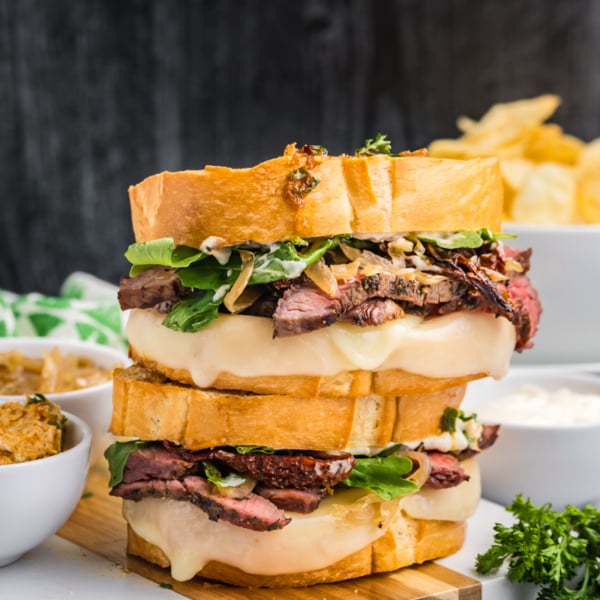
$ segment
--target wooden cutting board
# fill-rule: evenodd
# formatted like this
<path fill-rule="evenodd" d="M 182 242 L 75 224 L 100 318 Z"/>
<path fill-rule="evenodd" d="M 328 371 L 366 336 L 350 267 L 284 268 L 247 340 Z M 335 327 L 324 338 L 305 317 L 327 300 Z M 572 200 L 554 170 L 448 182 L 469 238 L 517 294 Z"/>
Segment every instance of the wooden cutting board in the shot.
<path fill-rule="evenodd" d="M 121 515 L 121 500 L 108 495 L 108 471 L 95 467 L 90 472 L 84 494 L 72 516 L 59 531 L 58 535 L 105 558 L 162 586 L 170 588 L 188 598 L 207 600 L 228 599 L 273 600 L 283 597 L 293 600 L 330 600 L 355 599 L 378 600 L 388 598 L 396 600 L 438 599 L 443 600 L 482 600 L 481 583 L 471 578 L 433 563 L 405 569 L 389 574 L 371 576 L 340 583 L 314 586 L 308 588 L 277 590 L 237 588 L 209 583 L 199 579 L 189 582 L 179 582 L 171 578 L 169 571 L 126 554 L 126 525 Z"/>

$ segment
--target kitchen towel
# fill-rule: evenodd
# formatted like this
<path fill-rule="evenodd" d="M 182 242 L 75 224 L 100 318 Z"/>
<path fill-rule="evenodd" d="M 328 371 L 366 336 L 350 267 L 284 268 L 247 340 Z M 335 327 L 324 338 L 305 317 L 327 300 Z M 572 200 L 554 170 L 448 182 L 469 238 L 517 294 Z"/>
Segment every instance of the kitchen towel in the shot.
<path fill-rule="evenodd" d="M 127 351 L 127 342 L 125 336 L 125 326 L 128 313 L 121 311 L 117 298 L 117 287 L 88 273 L 74 272 L 66 279 L 61 287 L 59 296 L 48 296 L 37 293 L 19 295 L 9 291 L 0 291 L 0 336 L 42 336 L 77 339 L 107 345 L 120 350 Z"/>

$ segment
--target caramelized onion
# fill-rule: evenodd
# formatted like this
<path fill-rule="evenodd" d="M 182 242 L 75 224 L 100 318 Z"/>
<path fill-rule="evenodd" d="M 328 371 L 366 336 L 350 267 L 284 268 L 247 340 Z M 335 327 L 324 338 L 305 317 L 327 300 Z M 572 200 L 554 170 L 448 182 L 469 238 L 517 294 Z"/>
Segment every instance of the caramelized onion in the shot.
<path fill-rule="evenodd" d="M 331 297 L 333 297 L 337 294 L 338 290 L 337 280 L 332 271 L 325 263 L 322 259 L 320 259 L 307 268 L 305 271 L 306 276 L 322 290 Z"/>
<path fill-rule="evenodd" d="M 427 481 L 431 472 L 431 466 L 428 455 L 424 452 L 408 451 L 405 455 L 417 464 L 417 468 L 407 479 L 411 480 L 421 488 Z"/>
<path fill-rule="evenodd" d="M 237 301 L 245 290 L 253 271 L 254 261 L 254 255 L 250 252 L 246 250 L 241 250 L 239 252 L 242 262 L 242 268 L 240 273 L 234 284 L 225 297 L 223 302 L 226 308 L 232 313 L 238 312 L 244 308 L 237 306 Z"/>

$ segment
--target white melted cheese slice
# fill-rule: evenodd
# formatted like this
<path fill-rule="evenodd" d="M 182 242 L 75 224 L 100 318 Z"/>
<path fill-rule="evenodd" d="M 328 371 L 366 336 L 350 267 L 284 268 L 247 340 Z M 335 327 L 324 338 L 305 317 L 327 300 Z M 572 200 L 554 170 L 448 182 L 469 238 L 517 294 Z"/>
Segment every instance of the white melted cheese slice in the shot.
<path fill-rule="evenodd" d="M 400 506 L 409 516 L 418 519 L 434 519 L 460 521 L 467 519 L 473 514 L 477 508 L 481 493 L 481 484 L 480 471 L 476 458 L 472 457 L 461 462 L 463 469 L 470 477 L 469 481 L 465 481 L 454 487 L 443 489 L 426 488 L 417 493 L 401 499 Z"/>
<path fill-rule="evenodd" d="M 268 532 L 258 532 L 235 526 L 223 521 L 211 521 L 203 511 L 188 502 L 165 499 L 147 498 L 140 501 L 123 501 L 123 514 L 135 532 L 141 537 L 159 547 L 169 559 L 173 578 L 182 581 L 192 578 L 210 561 L 219 561 L 239 568 L 248 573 L 267 575 L 307 571 L 326 567 L 370 544 L 382 535 L 391 516 L 391 503 L 372 501 L 373 495 L 356 490 L 347 490 L 325 499 L 316 511 L 307 515 L 291 513 L 292 521 L 282 529 Z"/>
<path fill-rule="evenodd" d="M 302 375 L 331 376 L 343 371 L 362 369 L 369 370 L 399 369 L 428 377 L 458 377 L 483 373 L 498 378 L 506 374 L 515 344 L 515 328 L 507 319 L 483 313 L 460 312 L 425 320 L 411 315 L 378 326 L 362 327 L 339 322 L 325 328 L 290 337 L 273 339 L 272 319 L 245 315 L 221 315 L 207 326 L 194 333 L 176 332 L 161 325 L 164 315 L 152 310 L 132 310 L 127 323 L 127 334 L 130 344 L 145 358 L 170 368 L 187 370 L 198 387 L 209 387 L 220 372 L 228 372 L 241 377 L 277 375 Z"/>

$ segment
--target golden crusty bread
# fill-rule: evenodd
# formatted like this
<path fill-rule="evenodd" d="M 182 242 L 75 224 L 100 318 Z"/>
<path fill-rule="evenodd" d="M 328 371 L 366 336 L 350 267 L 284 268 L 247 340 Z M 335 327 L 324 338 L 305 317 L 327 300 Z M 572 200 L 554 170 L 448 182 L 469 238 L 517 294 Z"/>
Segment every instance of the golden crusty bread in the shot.
<path fill-rule="evenodd" d="M 232 373 L 220 372 L 210 386 L 214 389 L 242 391 L 260 394 L 277 394 L 311 398 L 319 396 L 354 398 L 373 394 L 381 396 L 391 396 L 419 394 L 441 391 L 463 385 L 470 381 L 482 378 L 486 374 L 476 374 L 450 378 L 446 377 L 432 378 L 396 369 L 389 369 L 380 371 L 370 371 L 364 370 L 342 371 L 333 376 L 293 375 L 274 375 L 238 376 Z M 188 385 L 195 385 L 188 369 L 175 369 L 149 358 L 130 344 L 129 355 L 136 363 L 173 381 Z"/>
<path fill-rule="evenodd" d="M 345 580 L 372 574 L 392 571 L 404 567 L 447 556 L 459 550 L 463 546 L 467 524 L 463 521 L 449 521 L 414 519 L 399 510 L 390 526 L 384 535 L 371 544 L 325 568 L 304 572 L 276 575 L 259 575 L 247 573 L 235 567 L 219 562 L 211 561 L 197 574 L 201 577 L 222 582 L 227 584 L 248 587 L 298 587 Z M 128 523 L 128 539 L 127 552 L 165 568 L 170 567 L 170 561 L 160 548 L 138 536 Z"/>
<path fill-rule="evenodd" d="M 440 433 L 440 419 L 446 407 L 459 408 L 466 386 L 461 385 L 438 391 L 407 395 L 387 396 L 372 394 L 358 397 L 298 396 L 286 394 L 255 394 L 203 389 L 178 384 L 138 365 L 124 369 L 115 369 L 113 383 L 113 410 L 110 430 L 115 435 L 136 437 L 147 440 L 167 439 L 191 450 L 222 445 L 260 445 L 278 448 L 288 448 L 340 450 L 349 448 L 382 447 L 392 442 L 411 442 Z"/>
<path fill-rule="evenodd" d="M 225 245 L 249 241 L 268 243 L 298 238 L 328 237 L 334 235 L 418 231 L 447 231 L 486 228 L 500 231 L 503 199 L 502 184 L 497 161 L 493 159 L 477 159 L 462 161 L 414 156 L 394 157 L 378 155 L 368 157 L 346 156 L 311 156 L 290 145 L 282 156 L 268 160 L 250 168 L 236 169 L 209 165 L 202 170 L 158 173 L 129 188 L 133 229 L 137 243 L 164 237 L 173 237 L 176 244 L 197 247 L 209 236 L 220 237 Z M 287 191 L 289 174 L 302 168 L 319 181 L 311 191 L 296 197 Z"/>

